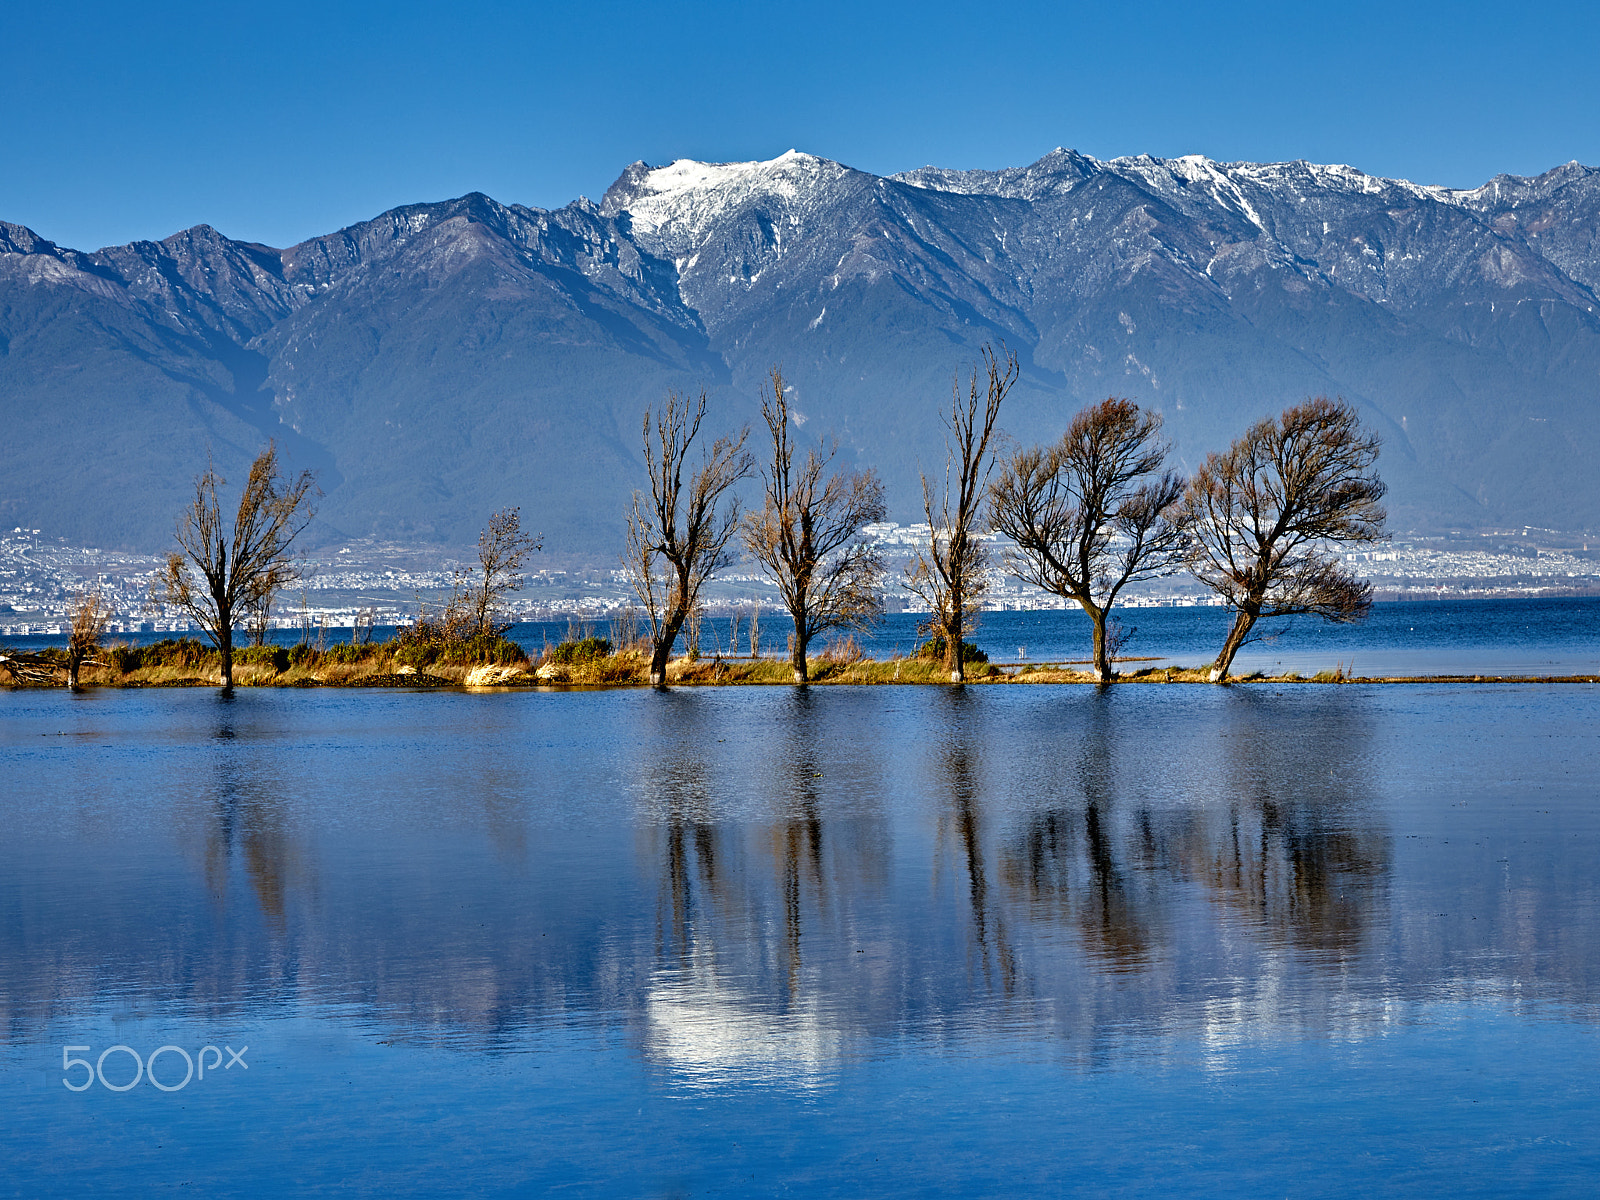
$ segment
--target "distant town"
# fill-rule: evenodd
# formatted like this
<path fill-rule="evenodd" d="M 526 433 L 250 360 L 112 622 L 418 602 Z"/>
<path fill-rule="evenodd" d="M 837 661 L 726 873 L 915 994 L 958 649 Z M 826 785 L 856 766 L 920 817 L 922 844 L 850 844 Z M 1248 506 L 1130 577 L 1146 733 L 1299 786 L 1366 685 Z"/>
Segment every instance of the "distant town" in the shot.
<path fill-rule="evenodd" d="M 1399 535 L 1378 547 L 1345 554 L 1353 569 L 1371 580 L 1379 600 L 1401 600 L 1600 595 L 1600 536 L 1521 527 L 1506 531 Z M 61 634 L 73 596 L 97 589 L 116 613 L 108 632 L 191 632 L 195 626 L 175 608 L 158 602 L 151 588 L 163 565 L 159 557 L 78 546 L 42 530 L 19 528 L 0 533 L 0 637 Z M 274 628 L 306 631 L 312 638 L 368 620 L 378 625 L 405 625 L 449 596 L 457 574 L 472 562 L 467 549 L 421 548 L 371 541 L 340 547 L 318 547 L 302 560 L 303 579 L 280 594 L 273 618 Z M 599 556 L 541 555 L 539 568 L 527 573 L 525 587 L 507 606 L 516 620 L 602 619 L 617 616 L 636 604 L 619 563 Z M 917 601 L 902 585 L 913 549 L 928 538 L 928 525 L 886 522 L 866 526 L 864 536 L 878 544 L 889 566 L 885 603 L 889 611 L 916 611 Z M 768 612 L 779 606 L 776 590 L 752 563 L 738 563 L 707 588 L 707 610 L 714 613 L 759 606 Z M 1005 570 L 1007 544 L 996 535 L 988 535 L 995 564 L 986 610 L 1060 609 L 1063 600 L 1020 582 Z M 1141 586 L 1123 602 L 1129 607 L 1215 605 L 1217 597 L 1186 576 L 1178 575 Z"/>

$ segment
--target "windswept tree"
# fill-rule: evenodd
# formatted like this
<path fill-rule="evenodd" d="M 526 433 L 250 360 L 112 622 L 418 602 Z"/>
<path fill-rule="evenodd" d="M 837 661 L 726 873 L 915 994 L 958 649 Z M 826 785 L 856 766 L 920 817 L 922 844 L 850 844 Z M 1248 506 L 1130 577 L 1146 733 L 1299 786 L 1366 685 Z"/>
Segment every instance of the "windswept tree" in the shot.
<path fill-rule="evenodd" d="M 886 568 L 876 547 L 860 538 L 861 527 L 886 517 L 883 486 L 874 472 L 828 472 L 838 444 L 828 443 L 820 454 L 810 449 L 797 465 L 782 371 L 775 367 L 771 373 L 771 396 L 763 398 L 762 410 L 771 438 L 772 460 L 762 473 L 765 481 L 763 508 L 747 515 L 743 535 L 746 548 L 776 585 L 794 624 L 791 658 L 796 684 L 808 681 L 808 647 L 813 638 L 831 628 L 861 628 L 882 614 L 881 582 Z"/>
<path fill-rule="evenodd" d="M 1114 676 L 1106 619 L 1124 588 L 1131 583 L 1174 573 L 1183 565 L 1186 540 L 1181 502 L 1185 485 L 1180 475 L 1162 469 L 1170 447 L 1160 435 L 1162 418 L 1125 399 L 1112 398 L 1079 412 L 1058 444 L 1017 450 L 992 487 L 993 526 L 1017 544 L 1012 570 L 1020 579 L 1078 604 L 1092 620 L 1095 679 L 1106 683 Z"/>
<path fill-rule="evenodd" d="M 520 508 L 513 507 L 494 513 L 478 539 L 479 574 L 460 588 L 470 609 L 476 633 L 486 635 L 502 632 L 506 626 L 498 620 L 504 596 L 522 589 L 525 583 L 523 572 L 527 557 L 543 548 L 541 536 L 525 534 L 520 525 Z"/>
<path fill-rule="evenodd" d="M 658 689 L 666 686 L 666 666 L 678 634 L 698 602 L 702 585 L 733 560 L 728 544 L 741 523 L 737 497 L 725 496 L 734 485 L 749 474 L 754 462 L 744 446 L 749 430 L 715 439 L 684 486 L 690 449 L 700 429 L 707 403 L 703 389 L 696 401 L 672 391 L 658 414 L 645 411 L 643 429 L 645 457 L 650 483 L 650 496 L 635 491 L 624 560 L 631 584 L 649 619 L 652 648 L 649 683 Z"/>
<path fill-rule="evenodd" d="M 67 688 L 78 691 L 81 668 L 99 648 L 99 640 L 110 621 L 112 610 L 97 589 L 77 596 L 70 610 L 70 626 L 67 650 Z"/>
<path fill-rule="evenodd" d="M 221 653 L 223 690 L 232 690 L 234 626 L 270 582 L 276 588 L 292 576 L 291 544 L 313 517 L 314 475 L 308 470 L 286 480 L 280 472 L 275 445 L 271 442 L 253 462 L 232 523 L 225 518 L 217 494 L 226 481 L 210 466 L 195 480 L 195 498 L 178 519 L 176 538 L 180 550 L 169 555 L 162 583 L 163 598 L 194 619 Z"/>
<path fill-rule="evenodd" d="M 1333 553 L 1340 542 L 1368 543 L 1384 538 L 1385 511 L 1379 503 L 1387 487 L 1372 470 L 1380 449 L 1379 437 L 1362 429 L 1356 407 L 1344 401 L 1314 398 L 1254 425 L 1225 453 L 1210 455 L 1188 486 L 1183 504 L 1194 536 L 1188 564 L 1191 573 L 1220 595 L 1236 616 L 1209 676 L 1213 682 L 1225 681 L 1234 657 L 1261 619 L 1311 613 L 1337 623 L 1365 618 L 1371 608 L 1371 586 L 1348 572 Z"/>
<path fill-rule="evenodd" d="M 993 463 L 990 446 L 1002 402 L 1020 374 L 1017 356 L 1002 346 L 1003 361 L 986 345 L 982 351 L 984 381 L 975 367 L 963 395 L 960 377 L 956 377 L 947 428 L 945 480 L 939 495 L 925 472 L 921 478 L 925 512 L 930 531 L 929 542 L 915 552 L 906 586 L 929 607 L 931 630 L 943 641 L 945 665 L 952 683 L 963 683 L 962 641 L 975 629 L 977 606 L 987 589 L 990 555 L 980 535 L 984 530 L 982 508 Z"/>

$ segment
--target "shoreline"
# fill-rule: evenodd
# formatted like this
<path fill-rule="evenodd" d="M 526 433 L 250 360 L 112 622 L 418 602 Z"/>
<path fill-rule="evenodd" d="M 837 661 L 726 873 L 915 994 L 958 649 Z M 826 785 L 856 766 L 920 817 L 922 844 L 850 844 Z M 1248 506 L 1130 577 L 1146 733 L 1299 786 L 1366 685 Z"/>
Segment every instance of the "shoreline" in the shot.
<path fill-rule="evenodd" d="M 1564 685 L 1600 683 L 1600 674 L 1504 675 L 1481 673 L 1353 676 L 1329 670 L 1314 675 L 1249 673 L 1214 684 L 1209 678 L 1210 665 L 1197 668 L 1149 668 L 1119 675 L 1101 685 L 1088 673 L 1049 664 L 973 671 L 960 686 L 945 678 L 939 666 L 914 660 L 866 660 L 837 670 L 820 669 L 804 686 L 855 687 L 1039 686 L 1201 685 L 1208 687 L 1251 685 L 1368 685 L 1375 686 L 1435 684 L 1503 685 L 1522 684 Z M 484 692 L 555 692 L 612 690 L 649 690 L 649 682 L 634 678 L 603 678 L 604 672 L 571 672 L 559 677 L 541 672 L 479 668 L 445 675 L 428 672 L 378 672 L 327 679 L 314 672 L 283 672 L 264 678 L 236 670 L 234 688 L 319 689 Z M 728 662 L 687 663 L 677 659 L 669 665 L 668 688 L 797 687 L 787 662 L 764 660 L 755 671 L 731 669 Z M 221 688 L 220 675 L 185 675 L 163 672 L 164 678 L 84 679 L 78 690 L 141 690 L 175 688 Z M 11 692 L 67 691 L 64 683 L 6 681 L 0 689 Z"/>

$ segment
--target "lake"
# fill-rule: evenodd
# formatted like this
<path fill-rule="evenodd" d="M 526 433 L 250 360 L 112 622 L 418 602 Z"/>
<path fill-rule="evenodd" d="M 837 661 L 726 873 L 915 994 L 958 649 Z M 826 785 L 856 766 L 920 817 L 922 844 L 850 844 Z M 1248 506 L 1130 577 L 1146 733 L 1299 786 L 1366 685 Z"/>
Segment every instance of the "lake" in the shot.
<path fill-rule="evenodd" d="M 22 1196 L 196 1194 L 689 1196 L 1590 1195 L 1600 1168 L 1600 886 L 1600 685 L 848 688 L 492 693 L 250 689 L 0 693 L 0 1194 Z"/>

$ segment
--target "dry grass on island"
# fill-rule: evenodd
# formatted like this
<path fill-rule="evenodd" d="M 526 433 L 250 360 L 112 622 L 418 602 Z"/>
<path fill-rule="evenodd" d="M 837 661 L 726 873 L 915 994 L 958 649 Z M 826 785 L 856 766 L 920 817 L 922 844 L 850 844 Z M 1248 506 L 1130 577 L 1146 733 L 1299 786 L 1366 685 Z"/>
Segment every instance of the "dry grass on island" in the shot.
<path fill-rule="evenodd" d="M 391 640 L 368 644 L 253 646 L 235 650 L 234 684 L 243 687 L 470 688 L 640 688 L 649 686 L 650 646 L 641 640 L 617 649 L 605 637 L 575 636 L 530 656 L 516 643 L 497 636 L 431 640 L 405 634 Z M 144 646 L 111 645 L 81 667 L 81 685 L 117 688 L 221 686 L 220 654 L 196 639 L 170 639 Z M 916 655 L 883 659 L 866 658 L 852 637 L 835 640 L 812 660 L 810 682 L 817 685 L 951 685 L 940 646 L 926 643 Z M 683 656 L 667 663 L 668 685 L 677 687 L 793 685 L 792 664 L 780 657 Z M 1250 684 L 1600 682 L 1600 676 L 1395 676 L 1355 677 L 1342 667 L 1310 675 L 1249 673 L 1231 681 Z M 968 663 L 967 684 L 1096 684 L 1092 662 L 993 664 L 975 654 Z M 1210 666 L 1138 665 L 1151 659 L 1122 659 L 1113 681 L 1119 684 L 1209 684 Z M 59 687 L 60 663 L 28 679 L 12 673 L 10 687 Z M 26 657 L 50 664 L 65 651 L 47 651 Z"/>

